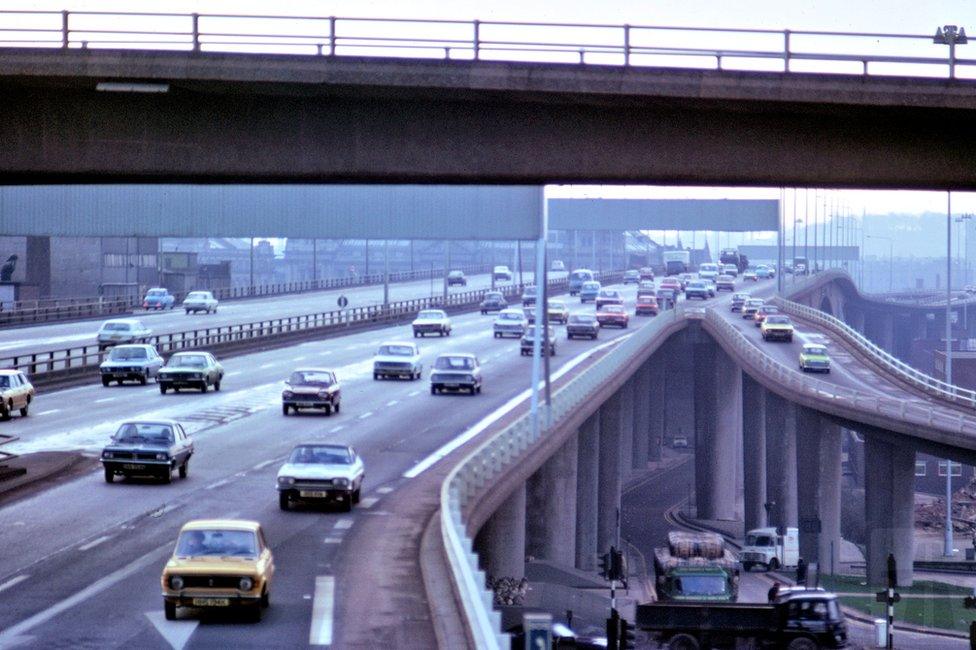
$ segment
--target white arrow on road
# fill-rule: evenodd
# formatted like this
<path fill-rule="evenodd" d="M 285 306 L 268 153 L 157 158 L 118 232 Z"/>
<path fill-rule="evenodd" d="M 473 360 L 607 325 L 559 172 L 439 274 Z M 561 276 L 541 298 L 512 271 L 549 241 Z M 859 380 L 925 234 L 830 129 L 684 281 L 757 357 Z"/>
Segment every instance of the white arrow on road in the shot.
<path fill-rule="evenodd" d="M 164 612 L 160 611 L 146 612 L 147 617 L 159 633 L 174 650 L 182 650 L 185 646 L 196 629 L 199 625 L 199 621 L 194 619 L 178 621 L 172 621 L 166 620 Z"/>

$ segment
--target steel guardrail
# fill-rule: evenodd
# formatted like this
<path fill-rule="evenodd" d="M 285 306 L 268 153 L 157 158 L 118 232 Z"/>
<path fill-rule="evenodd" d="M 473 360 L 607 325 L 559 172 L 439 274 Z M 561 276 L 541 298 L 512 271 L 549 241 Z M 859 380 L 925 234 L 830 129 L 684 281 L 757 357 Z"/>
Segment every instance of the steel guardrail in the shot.
<path fill-rule="evenodd" d="M 526 413 L 481 444 L 452 469 L 442 484 L 440 515 L 442 540 L 464 620 L 475 647 L 500 650 L 509 648 L 509 636 L 500 630 L 500 614 L 492 609 L 493 595 L 486 587 L 485 574 L 478 566 L 478 558 L 473 549 L 473 541 L 467 531 L 465 519 L 476 500 L 490 488 L 492 480 L 519 460 L 531 446 L 552 433 L 564 418 L 585 403 L 598 387 L 610 379 L 631 357 L 648 344 L 678 318 L 699 318 L 702 310 L 671 309 L 663 312 L 652 321 L 629 336 L 614 341 L 610 350 L 590 366 L 556 389 L 552 397 L 550 427 L 543 422 L 535 436 L 530 416 Z"/>
<path fill-rule="evenodd" d="M 976 391 L 963 388 L 944 382 L 916 369 L 882 349 L 856 330 L 837 318 L 819 310 L 777 296 L 770 301 L 789 314 L 809 321 L 837 335 L 883 371 L 935 397 L 954 403 L 976 408 Z"/>
<path fill-rule="evenodd" d="M 15 453 L 2 450 L 0 450 L 0 468 L 3 467 L 5 463 L 18 457 L 19 455 Z M 19 436 L 12 434 L 8 434 L 0 433 L 0 447 L 19 440 Z"/>
<path fill-rule="evenodd" d="M 958 57 L 957 48 L 933 44 L 932 34 L 912 34 L 773 29 L 710 28 L 640 24 L 573 23 L 323 16 L 138 12 L 0 10 L 0 46 L 69 49 L 103 48 L 208 52 L 269 52 L 313 56 L 386 56 L 474 60 L 539 61 L 643 67 L 684 67 L 714 69 L 736 69 L 736 64 L 765 62 L 790 73 L 892 74 L 892 65 L 925 66 L 937 76 L 957 77 L 957 68 L 976 66 L 976 59 Z"/>

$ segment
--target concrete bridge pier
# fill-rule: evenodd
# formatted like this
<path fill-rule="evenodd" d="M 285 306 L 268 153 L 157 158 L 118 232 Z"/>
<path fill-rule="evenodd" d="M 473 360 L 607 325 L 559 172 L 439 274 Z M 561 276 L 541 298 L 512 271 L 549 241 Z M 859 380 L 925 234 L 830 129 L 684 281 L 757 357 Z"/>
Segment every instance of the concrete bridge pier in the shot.
<path fill-rule="evenodd" d="M 598 499 L 600 447 L 600 413 L 598 410 L 582 424 L 578 433 L 577 453 L 576 510 L 575 546 L 575 565 L 579 570 L 592 570 L 596 569 L 598 551 L 597 538 L 599 503 Z"/>
<path fill-rule="evenodd" d="M 621 391 L 618 391 L 601 406 L 599 413 L 600 432 L 599 437 L 599 464 L 597 528 L 597 553 L 605 553 L 610 546 L 617 543 L 617 516 L 621 501 L 621 472 L 620 468 L 621 440 L 623 429 L 623 411 Z"/>
<path fill-rule="evenodd" d="M 852 328 L 863 335 L 865 334 L 865 315 L 862 309 L 852 307 L 849 305 L 845 312 L 845 322 Z"/>
<path fill-rule="evenodd" d="M 648 367 L 648 386 L 650 392 L 646 394 L 648 413 L 648 434 L 649 438 L 648 461 L 657 461 L 661 460 L 665 434 L 666 401 L 665 378 L 665 360 L 658 355 L 653 357 Z"/>
<path fill-rule="evenodd" d="M 694 408 L 696 399 L 694 346 L 688 331 L 672 338 L 664 348 L 664 372 L 667 378 L 667 391 L 663 390 L 664 385 L 662 376 L 661 393 L 665 411 L 663 428 L 669 437 L 684 435 L 691 441 L 696 439 Z"/>
<path fill-rule="evenodd" d="M 800 406 L 797 410 L 796 440 L 797 444 L 797 491 L 800 538 L 800 556 L 809 562 L 819 562 L 821 574 L 834 574 L 839 566 L 841 543 L 841 428 L 816 412 Z"/>
<path fill-rule="evenodd" d="M 912 584 L 914 551 L 914 521 L 915 451 L 909 448 L 896 445 L 868 432 L 864 432 L 865 440 L 865 504 L 867 531 L 867 577 L 871 586 L 884 585 L 886 581 L 888 553 L 893 553 L 897 562 L 898 584 L 904 586 Z"/>
<path fill-rule="evenodd" d="M 625 482 L 634 471 L 635 426 L 636 407 L 635 409 L 636 394 L 634 377 L 632 377 L 619 390 L 621 401 L 621 429 L 619 466 L 621 481 Z"/>
<path fill-rule="evenodd" d="M 525 553 L 527 557 L 554 562 L 566 566 L 574 566 L 576 561 L 575 542 L 577 519 L 577 483 L 578 435 L 572 435 L 556 453 L 529 478 L 526 485 L 526 502 L 528 515 L 526 519 L 526 540 Z"/>
<path fill-rule="evenodd" d="M 475 547 L 482 561 L 482 567 L 488 576 L 493 578 L 508 577 L 519 579 L 523 577 L 525 571 L 526 487 L 524 482 L 507 498 L 485 523 L 475 540 Z"/>
<path fill-rule="evenodd" d="M 767 391 L 766 396 L 766 472 L 767 500 L 771 505 L 768 524 L 773 526 L 794 527 L 798 526 L 797 477 L 797 463 L 796 408 L 793 403 Z"/>
<path fill-rule="evenodd" d="M 743 376 L 743 390 L 742 411 L 744 506 L 744 525 L 746 531 L 767 526 L 767 519 L 765 505 L 767 501 L 766 444 L 766 391 L 762 386 L 748 376 Z"/>
<path fill-rule="evenodd" d="M 695 487 L 698 517 L 705 519 L 728 520 L 742 520 L 742 473 L 741 466 L 742 434 L 742 371 L 714 342 L 694 344 L 695 378 L 694 416 L 696 438 L 695 449 Z"/>
<path fill-rule="evenodd" d="M 652 445 L 650 428 L 651 408 L 651 375 L 649 363 L 645 363 L 635 374 L 631 381 L 634 385 L 633 449 L 632 458 L 632 466 L 636 471 L 646 468 L 651 455 L 650 449 Z M 659 448 L 656 456 L 659 456 Z"/>

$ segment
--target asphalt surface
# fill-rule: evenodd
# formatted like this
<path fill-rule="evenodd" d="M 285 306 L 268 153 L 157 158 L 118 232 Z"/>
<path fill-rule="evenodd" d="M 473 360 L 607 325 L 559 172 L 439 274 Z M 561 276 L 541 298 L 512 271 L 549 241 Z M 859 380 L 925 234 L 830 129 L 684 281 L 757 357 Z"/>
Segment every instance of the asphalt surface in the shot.
<path fill-rule="evenodd" d="M 345 625 L 355 625 L 369 613 L 356 612 L 352 620 L 313 620 L 313 605 L 330 610 L 342 596 L 343 584 L 335 584 L 331 599 L 319 578 L 330 578 L 345 537 L 365 517 L 384 516 L 384 496 L 406 484 L 405 472 L 525 389 L 532 358 L 519 356 L 517 339 L 493 339 L 490 315 L 471 314 L 453 318 L 453 336 L 420 340 L 428 365 L 437 353 L 450 350 L 475 352 L 484 362 L 484 391 L 479 395 L 430 395 L 426 372 L 422 381 L 373 381 L 370 356 L 382 341 L 412 339 L 408 325 L 229 359 L 221 392 L 160 395 L 155 386 L 87 386 L 43 394 L 30 417 L 6 422 L 5 430 L 22 436 L 14 451 L 79 448 L 96 454 L 123 420 L 157 417 L 177 418 L 193 435 L 196 447 L 188 478 L 168 485 L 130 480 L 107 485 L 98 471 L 0 508 L 0 530 L 5 531 L 0 563 L 0 647 L 292 647 L 330 639 Z M 181 621 L 164 620 L 158 578 L 180 526 L 190 519 L 215 517 L 250 518 L 262 522 L 279 568 L 271 593 L 272 605 L 260 625 L 233 617 L 181 610 Z M 314 508 L 280 512 L 273 483 L 278 468 L 293 445 L 312 439 L 352 444 L 364 456 L 367 472 L 362 504 L 350 513 Z M 297 366 L 332 366 L 343 383 L 343 407 L 340 415 L 281 416 L 280 402 L 281 381 Z M 553 371 L 577 355 L 631 330 L 605 330 L 598 341 L 565 340 L 564 328 L 557 326 L 558 346 Z M 568 300 L 573 311 L 592 311 L 594 306 Z M 635 290 L 632 285 L 624 291 L 632 306 Z"/>
<path fill-rule="evenodd" d="M 139 312 L 131 316 L 117 316 L 138 318 L 156 335 L 204 328 L 230 325 L 334 310 L 338 309 L 337 300 L 342 294 L 349 299 L 348 309 L 381 304 L 383 299 L 383 285 L 365 286 L 222 302 L 215 313 L 187 314 L 178 307 L 172 310 Z M 95 344 L 95 336 L 104 319 L 38 325 L 0 330 L 0 357 L 4 357 Z M 444 295 L 442 279 L 394 283 L 390 285 L 390 302 Z M 451 294 L 491 288 L 490 274 L 468 276 L 468 285 L 450 287 Z M 561 278 L 567 276 L 565 272 L 549 273 L 550 278 Z M 534 276 L 530 273 L 524 273 L 525 282 L 529 283 Z"/>

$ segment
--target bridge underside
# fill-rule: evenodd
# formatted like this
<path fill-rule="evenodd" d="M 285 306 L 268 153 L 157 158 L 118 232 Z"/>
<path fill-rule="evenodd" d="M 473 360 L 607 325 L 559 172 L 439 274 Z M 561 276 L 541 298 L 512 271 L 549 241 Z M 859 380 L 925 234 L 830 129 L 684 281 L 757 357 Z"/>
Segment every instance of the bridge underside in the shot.
<path fill-rule="evenodd" d="M 941 80 L 692 70 L 638 69 L 547 64 L 297 57 L 149 52 L 11 50 L 0 54 L 0 181 L 6 184 L 138 182 L 310 182 L 532 184 L 580 182 L 888 187 L 932 189 L 976 188 L 976 167 L 970 165 L 976 103 L 966 84 Z M 96 83 L 107 80 L 166 82 L 168 93 L 96 92 Z"/>

